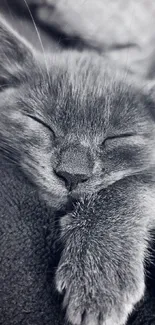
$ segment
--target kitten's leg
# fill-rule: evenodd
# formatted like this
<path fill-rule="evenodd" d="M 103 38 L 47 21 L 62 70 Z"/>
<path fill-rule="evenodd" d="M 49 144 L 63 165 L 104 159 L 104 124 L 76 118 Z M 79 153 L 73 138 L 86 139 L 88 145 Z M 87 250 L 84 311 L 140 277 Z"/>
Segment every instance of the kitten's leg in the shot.
<path fill-rule="evenodd" d="M 129 177 L 112 185 L 95 198 L 90 200 L 86 200 L 79 204 L 76 211 L 62 219 L 62 233 L 65 246 L 59 265 L 56 276 L 56 281 L 57 289 L 61 292 L 65 292 L 64 303 L 66 310 L 68 319 L 74 324 L 99 325 L 124 325 L 135 304 L 141 299 L 144 293 L 144 259 L 146 255 L 147 245 L 149 237 L 149 229 L 154 217 L 155 205 L 153 197 L 155 193 L 154 188 L 154 184 L 149 185 L 146 180 L 135 177 Z"/>

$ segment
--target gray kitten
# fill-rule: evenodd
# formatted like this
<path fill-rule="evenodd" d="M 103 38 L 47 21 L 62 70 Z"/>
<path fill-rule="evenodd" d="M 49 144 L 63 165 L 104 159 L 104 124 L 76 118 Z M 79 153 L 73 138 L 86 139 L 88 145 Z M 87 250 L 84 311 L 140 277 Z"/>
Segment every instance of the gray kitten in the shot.
<path fill-rule="evenodd" d="M 61 237 L 64 247 L 56 274 L 56 286 L 59 292 L 64 293 L 64 305 L 67 317 L 73 325 L 124 325 L 135 304 L 143 297 L 145 287 L 144 274 L 144 260 L 146 256 L 149 238 L 149 232 L 155 225 L 155 205 L 154 201 L 155 189 L 154 177 L 155 157 L 155 139 L 154 114 L 155 102 L 152 96 L 139 87 L 130 83 L 113 64 L 94 54 L 89 53 L 63 52 L 56 55 L 52 54 L 42 55 L 35 51 L 29 44 L 13 31 L 1 19 L 0 28 L 0 115 L 0 147 L 2 152 L 26 173 L 30 180 L 37 186 L 41 196 L 47 200 L 49 205 L 58 209 L 66 206 L 69 201 L 76 201 L 73 212 L 61 218 Z"/>

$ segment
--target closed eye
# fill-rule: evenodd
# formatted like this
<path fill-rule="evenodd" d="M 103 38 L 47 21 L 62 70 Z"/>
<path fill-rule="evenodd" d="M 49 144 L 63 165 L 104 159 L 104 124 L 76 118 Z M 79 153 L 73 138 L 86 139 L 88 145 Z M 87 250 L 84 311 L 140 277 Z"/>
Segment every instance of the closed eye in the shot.
<path fill-rule="evenodd" d="M 105 140 L 106 142 L 106 140 L 110 140 L 120 138 L 125 138 L 134 136 L 137 134 L 131 133 L 124 133 L 126 134 L 121 134 L 112 136 L 108 136 Z"/>
<path fill-rule="evenodd" d="M 101 146 L 105 146 L 104 145 L 106 142 L 107 141 L 118 139 L 123 139 L 132 137 L 136 135 L 137 134 L 131 133 L 126 133 L 117 135 L 109 136 L 106 138 L 104 140 L 101 145 Z"/>
<path fill-rule="evenodd" d="M 39 118 L 30 114 L 26 114 L 26 116 L 27 116 L 39 123 L 46 127 L 46 128 L 50 130 L 51 133 L 52 131 L 54 138 L 55 136 L 55 134 L 52 128 L 47 124 Z"/>

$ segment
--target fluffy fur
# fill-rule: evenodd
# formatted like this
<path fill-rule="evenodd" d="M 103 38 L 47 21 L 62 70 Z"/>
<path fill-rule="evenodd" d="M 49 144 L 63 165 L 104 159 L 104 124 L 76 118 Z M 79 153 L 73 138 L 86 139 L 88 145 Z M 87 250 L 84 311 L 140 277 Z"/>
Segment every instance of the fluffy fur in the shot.
<path fill-rule="evenodd" d="M 40 197 L 44 198 L 52 208 L 60 209 L 69 203 L 75 202 L 73 212 L 62 218 L 60 223 L 61 229 L 61 241 L 64 247 L 56 274 L 56 286 L 60 293 L 64 293 L 64 304 L 69 321 L 75 325 L 85 324 L 90 325 L 124 325 L 135 304 L 142 298 L 145 289 L 144 278 L 144 264 L 149 238 L 149 231 L 155 226 L 154 181 L 155 154 L 154 119 L 154 112 L 155 104 L 153 98 L 139 87 L 131 84 L 113 64 L 93 54 L 63 53 L 44 57 L 37 53 L 1 20 L 0 29 L 1 46 L 0 51 L 0 81 L 1 85 L 0 100 L 0 147 L 3 154 L 21 168 L 38 190 Z"/>

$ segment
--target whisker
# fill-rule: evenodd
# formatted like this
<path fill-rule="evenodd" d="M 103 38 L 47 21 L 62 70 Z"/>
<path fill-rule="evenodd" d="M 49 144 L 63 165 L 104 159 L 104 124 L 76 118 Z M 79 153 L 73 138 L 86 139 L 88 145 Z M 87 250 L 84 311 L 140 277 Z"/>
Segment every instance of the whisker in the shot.
<path fill-rule="evenodd" d="M 48 79 L 49 80 L 49 84 L 51 84 L 51 81 L 49 72 L 49 68 L 47 62 L 45 51 L 41 37 L 38 29 L 34 19 L 31 11 L 29 6 L 27 2 L 27 0 L 23 0 L 27 8 L 33 24 L 37 35 L 39 41 L 41 46 L 42 51 L 44 58 L 44 60 L 46 68 Z"/>

